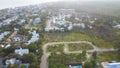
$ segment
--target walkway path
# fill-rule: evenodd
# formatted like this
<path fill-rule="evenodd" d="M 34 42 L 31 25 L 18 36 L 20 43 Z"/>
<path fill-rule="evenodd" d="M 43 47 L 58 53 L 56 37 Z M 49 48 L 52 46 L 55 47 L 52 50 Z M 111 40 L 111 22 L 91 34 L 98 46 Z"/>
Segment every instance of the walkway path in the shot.
<path fill-rule="evenodd" d="M 97 47 L 90 42 L 88 41 L 73 41 L 75 42 L 72 41 L 70 42 L 55 42 L 47 43 L 43 46 L 42 51 L 43 49 L 43 55 L 41 59 L 41 61 L 40 68 L 48 68 L 47 63 L 47 59 L 50 55 L 51 52 L 47 52 L 47 46 L 51 46 L 57 44 L 65 44 L 78 43 L 85 43 L 90 44 L 93 48 L 93 50 L 87 50 L 87 52 L 92 52 L 96 51 L 101 52 L 113 51 L 116 50 L 112 48 L 110 49 L 102 49 Z M 67 46 L 66 44 L 64 48 L 64 53 L 68 54 L 73 53 L 82 53 L 81 49 L 80 51 L 69 51 L 68 47 Z"/>

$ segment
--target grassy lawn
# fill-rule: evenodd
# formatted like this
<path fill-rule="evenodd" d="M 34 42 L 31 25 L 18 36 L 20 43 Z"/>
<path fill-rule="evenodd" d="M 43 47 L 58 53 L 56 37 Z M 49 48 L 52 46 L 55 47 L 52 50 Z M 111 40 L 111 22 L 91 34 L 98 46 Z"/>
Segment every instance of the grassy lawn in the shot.
<path fill-rule="evenodd" d="M 105 62 L 106 61 L 110 62 L 114 60 L 116 61 L 120 61 L 119 56 L 118 58 L 118 53 L 116 51 L 112 51 L 110 52 L 103 52 L 98 54 L 99 60 L 101 62 Z"/>
<path fill-rule="evenodd" d="M 89 41 L 93 43 L 95 45 L 100 48 L 113 48 L 113 45 L 109 44 L 111 43 L 108 43 L 101 39 L 88 36 L 89 35 L 79 33 L 75 33 L 71 32 L 72 33 L 49 33 L 45 34 L 47 35 L 47 41 L 50 42 L 55 42 L 68 41 Z"/>
<path fill-rule="evenodd" d="M 51 45 L 47 47 L 47 51 L 50 52 L 54 53 L 57 52 L 63 52 L 64 46 L 63 44 L 60 44 L 56 45 Z"/>
<path fill-rule="evenodd" d="M 41 24 L 37 24 L 35 25 L 31 24 L 26 28 L 29 29 L 37 29 L 41 27 Z"/>
<path fill-rule="evenodd" d="M 92 50 L 94 48 L 90 45 L 85 43 L 76 43 L 74 44 L 68 44 L 69 50 L 72 51 L 73 51 L 86 50 Z"/>

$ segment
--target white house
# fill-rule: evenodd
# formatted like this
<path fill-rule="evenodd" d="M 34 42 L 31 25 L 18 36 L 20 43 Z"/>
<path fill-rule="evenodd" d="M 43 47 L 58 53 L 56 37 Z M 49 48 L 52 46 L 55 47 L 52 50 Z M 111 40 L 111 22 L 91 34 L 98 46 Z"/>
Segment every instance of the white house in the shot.
<path fill-rule="evenodd" d="M 25 49 L 19 48 L 21 49 L 15 49 L 15 53 L 20 55 L 23 56 L 23 54 L 29 54 L 29 49 Z"/>
<path fill-rule="evenodd" d="M 29 40 L 27 42 L 28 45 L 32 43 L 33 42 L 37 41 L 39 39 L 39 35 L 35 30 L 33 31 L 29 31 L 30 34 L 32 34 L 32 38 Z"/>
<path fill-rule="evenodd" d="M 22 62 L 20 60 L 16 60 L 16 58 L 12 58 L 5 61 L 6 66 L 7 65 L 12 64 L 20 64 Z"/>

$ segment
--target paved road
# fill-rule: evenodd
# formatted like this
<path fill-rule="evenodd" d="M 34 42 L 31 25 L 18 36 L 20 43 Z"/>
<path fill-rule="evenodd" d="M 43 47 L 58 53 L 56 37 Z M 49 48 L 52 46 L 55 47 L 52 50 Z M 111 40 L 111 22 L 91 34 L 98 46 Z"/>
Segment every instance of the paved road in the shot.
<path fill-rule="evenodd" d="M 87 41 L 73 41 L 75 42 L 72 41 L 70 42 L 55 42 L 47 43 L 43 46 L 42 51 L 43 49 L 43 55 L 41 59 L 41 61 L 40 68 L 48 68 L 47 65 L 47 59 L 50 55 L 50 52 L 47 52 L 47 46 L 48 46 L 52 45 L 50 46 L 57 44 L 65 44 L 78 43 L 85 43 L 90 44 L 93 48 L 93 50 L 87 50 L 87 52 L 92 52 L 96 51 L 101 52 L 112 51 L 116 50 L 112 48 L 110 49 L 101 49 L 93 45 L 91 42 Z M 67 45 L 65 45 L 64 49 L 64 53 L 68 54 L 73 53 L 82 53 L 81 49 L 80 51 L 69 51 Z"/>

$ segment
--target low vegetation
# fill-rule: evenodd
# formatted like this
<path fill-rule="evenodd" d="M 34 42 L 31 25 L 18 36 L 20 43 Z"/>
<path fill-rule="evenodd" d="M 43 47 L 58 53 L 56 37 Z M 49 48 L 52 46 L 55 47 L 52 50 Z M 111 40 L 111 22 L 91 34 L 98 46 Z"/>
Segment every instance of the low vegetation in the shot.
<path fill-rule="evenodd" d="M 90 45 L 85 43 L 77 43 L 73 44 L 68 44 L 69 50 L 69 51 L 73 51 L 86 50 L 92 50 L 94 48 Z"/>
<path fill-rule="evenodd" d="M 117 52 L 115 51 L 109 51 L 111 52 L 106 52 L 102 53 L 102 52 L 98 54 L 99 58 L 100 63 L 101 62 L 105 62 L 108 61 L 109 62 L 114 61 L 118 61 L 119 63 L 120 60 Z"/>
<path fill-rule="evenodd" d="M 64 46 L 63 44 L 59 44 L 55 45 L 49 45 L 47 48 L 48 52 L 53 52 L 51 53 L 59 52 L 63 52 Z"/>
<path fill-rule="evenodd" d="M 48 33 L 46 34 L 47 40 L 47 41 L 52 42 L 57 41 L 55 42 L 66 41 L 88 41 L 92 42 L 95 46 L 102 48 L 113 48 L 113 45 L 109 44 L 111 43 L 106 42 L 102 39 L 91 37 L 89 35 L 80 33 L 71 32 L 69 33 L 70 32 L 66 33 L 61 33 L 57 32 L 59 33 Z M 52 38 L 52 39 L 51 40 L 51 38 Z"/>

